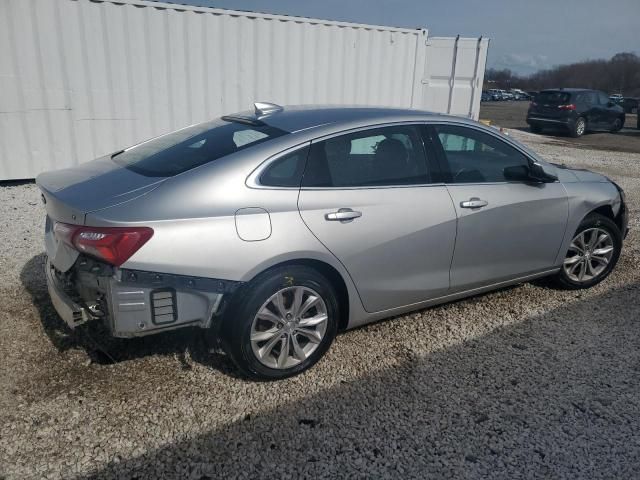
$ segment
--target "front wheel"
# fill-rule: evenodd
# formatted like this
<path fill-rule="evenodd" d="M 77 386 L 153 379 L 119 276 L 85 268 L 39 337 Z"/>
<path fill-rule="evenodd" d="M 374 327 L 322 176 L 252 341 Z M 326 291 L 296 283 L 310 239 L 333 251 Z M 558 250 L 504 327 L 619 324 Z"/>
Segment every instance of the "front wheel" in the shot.
<path fill-rule="evenodd" d="M 335 291 L 327 279 L 314 269 L 302 266 L 290 266 L 272 270 L 258 276 L 243 288 L 226 316 L 222 331 L 224 348 L 242 373 L 251 378 L 262 380 L 272 380 L 286 378 L 300 373 L 314 365 L 328 350 L 337 332 L 339 309 Z"/>
<path fill-rule="evenodd" d="M 582 289 L 591 287 L 603 281 L 611 272 L 617 263 L 622 247 L 622 235 L 616 224 L 608 218 L 599 214 L 590 214 L 580 224 L 569 247 L 561 269 L 555 277 L 556 286 L 566 289 Z"/>
<path fill-rule="evenodd" d="M 616 118 L 611 128 L 610 132 L 613 133 L 617 132 L 621 130 L 623 126 L 623 123 L 621 118 Z"/>
<path fill-rule="evenodd" d="M 530 127 L 531 132 L 537 134 L 541 133 L 542 132 L 542 128 L 539 125 L 535 124 L 531 124 Z"/>

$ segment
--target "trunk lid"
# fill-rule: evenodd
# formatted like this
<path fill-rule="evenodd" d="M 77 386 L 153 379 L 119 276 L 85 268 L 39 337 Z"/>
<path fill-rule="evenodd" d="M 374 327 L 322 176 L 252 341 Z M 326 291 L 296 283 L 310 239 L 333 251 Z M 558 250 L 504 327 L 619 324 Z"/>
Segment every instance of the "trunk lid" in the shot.
<path fill-rule="evenodd" d="M 84 225 L 87 213 L 103 209 L 135 199 L 156 188 L 168 178 L 149 177 L 138 174 L 114 162 L 110 155 L 72 168 L 42 173 L 37 177 L 36 182 L 42 193 L 42 197 L 47 213 L 45 232 L 45 245 L 47 254 L 52 264 L 59 270 L 64 272 L 70 269 L 80 253 L 57 238 L 53 227 L 55 222 Z"/>
<path fill-rule="evenodd" d="M 86 214 L 132 200 L 156 188 L 168 178 L 162 177 L 152 177 L 141 175 L 119 165 L 112 160 L 110 155 L 72 168 L 42 173 L 37 177 L 36 182 L 42 193 L 48 216 L 57 221 L 74 224 L 84 224 Z"/>

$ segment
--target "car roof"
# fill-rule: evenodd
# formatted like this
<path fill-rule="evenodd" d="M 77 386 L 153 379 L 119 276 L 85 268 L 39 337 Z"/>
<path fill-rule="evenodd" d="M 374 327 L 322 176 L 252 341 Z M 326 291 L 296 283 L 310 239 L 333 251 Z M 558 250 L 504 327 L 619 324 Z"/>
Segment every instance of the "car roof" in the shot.
<path fill-rule="evenodd" d="M 275 111 L 261 115 L 253 111 L 244 111 L 224 118 L 245 119 L 251 122 L 260 122 L 293 133 L 321 127 L 337 127 L 347 124 L 352 125 L 360 123 L 364 126 L 387 121 L 403 121 L 454 118 L 458 120 L 462 118 L 427 111 L 387 107 L 342 106 L 330 105 L 290 105 L 281 107 Z"/>
<path fill-rule="evenodd" d="M 494 127 L 488 126 L 466 117 L 405 108 L 350 106 L 322 105 L 299 105 L 283 106 L 261 103 L 274 108 L 269 113 L 262 115 L 254 111 L 246 111 L 222 117 L 231 121 L 257 122 L 281 129 L 291 133 L 260 144 L 256 148 L 267 151 L 266 155 L 272 155 L 310 140 L 354 129 L 374 127 L 378 125 L 409 122 L 438 122 L 469 126 L 500 137 L 506 142 L 516 146 L 538 161 L 543 161 L 533 151 Z M 265 159 L 262 153 L 257 158 Z"/>

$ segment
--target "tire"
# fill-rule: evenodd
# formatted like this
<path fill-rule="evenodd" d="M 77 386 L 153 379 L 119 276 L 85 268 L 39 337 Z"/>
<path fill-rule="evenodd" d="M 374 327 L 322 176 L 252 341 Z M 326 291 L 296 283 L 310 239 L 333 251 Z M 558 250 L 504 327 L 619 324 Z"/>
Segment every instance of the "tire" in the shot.
<path fill-rule="evenodd" d="M 531 124 L 530 127 L 530 131 L 533 133 L 538 134 L 542 132 L 542 128 L 538 125 L 535 124 Z"/>
<path fill-rule="evenodd" d="M 575 290 L 589 288 L 603 281 L 611 272 L 618 261 L 622 246 L 622 236 L 620 230 L 614 222 L 603 215 L 592 213 L 587 216 L 578 227 L 565 257 L 561 270 L 553 278 L 553 284 L 562 289 Z M 574 247 L 580 247 L 578 239 L 582 234 L 582 245 L 586 247 L 587 257 Z M 603 238 L 603 234 L 609 235 L 609 239 L 590 245 L 590 240 Z M 609 247 L 613 248 L 610 255 L 603 253 Z M 584 266 L 584 277 L 580 279 L 583 264 Z M 600 259 L 607 258 L 606 264 Z M 594 252 L 601 252 L 597 257 Z M 591 267 L 587 266 L 587 262 L 591 263 Z"/>
<path fill-rule="evenodd" d="M 571 137 L 576 138 L 581 136 L 585 133 L 587 129 L 587 125 L 586 121 L 584 117 L 578 117 L 575 122 L 573 126 L 571 127 L 569 132 Z"/>
<path fill-rule="evenodd" d="M 257 380 L 277 380 L 297 375 L 314 365 L 328 350 L 337 333 L 339 314 L 337 296 L 333 287 L 325 277 L 312 268 L 294 265 L 271 270 L 259 275 L 236 293 L 224 320 L 221 334 L 223 348 L 245 377 Z M 299 305 L 305 306 L 308 301 L 314 304 L 308 310 L 299 314 L 301 320 L 297 322 L 298 316 L 295 311 L 295 297 L 299 294 Z M 310 326 L 303 323 L 316 322 L 325 315 L 327 320 Z M 321 301 L 312 302 L 312 298 L 317 296 Z M 282 299 L 281 309 L 277 305 L 278 299 Z M 258 316 L 259 311 L 264 315 Z"/>
<path fill-rule="evenodd" d="M 616 118 L 616 119 L 613 124 L 610 131 L 611 133 L 615 133 L 619 131 L 623 128 L 623 123 L 621 118 Z"/>

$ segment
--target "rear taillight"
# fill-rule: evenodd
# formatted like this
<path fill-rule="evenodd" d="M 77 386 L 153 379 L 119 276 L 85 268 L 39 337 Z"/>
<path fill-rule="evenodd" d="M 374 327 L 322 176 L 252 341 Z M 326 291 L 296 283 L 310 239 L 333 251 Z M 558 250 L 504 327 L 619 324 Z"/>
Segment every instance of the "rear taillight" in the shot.
<path fill-rule="evenodd" d="M 153 230 L 148 227 L 94 227 L 76 226 L 57 222 L 54 226 L 54 232 L 57 238 L 79 251 L 86 254 L 97 258 L 115 266 L 120 266 L 145 244 L 153 235 Z"/>
<path fill-rule="evenodd" d="M 558 108 L 558 109 L 563 110 L 576 110 L 576 105 L 574 104 L 567 104 L 563 105 L 559 105 Z"/>

